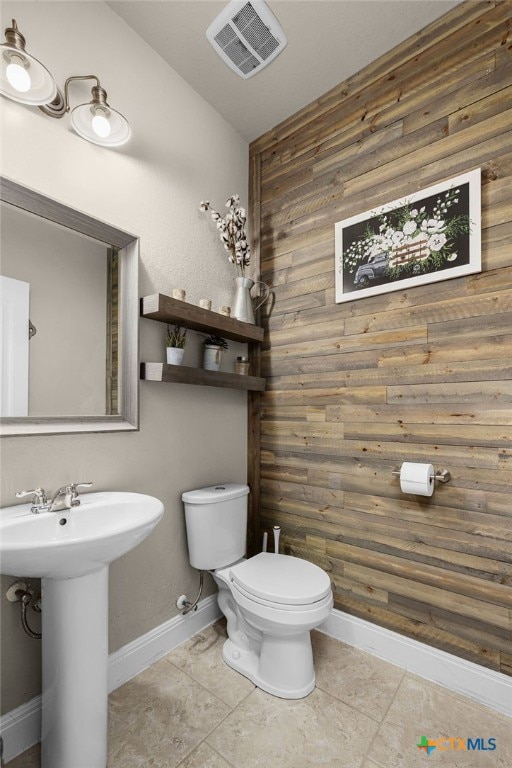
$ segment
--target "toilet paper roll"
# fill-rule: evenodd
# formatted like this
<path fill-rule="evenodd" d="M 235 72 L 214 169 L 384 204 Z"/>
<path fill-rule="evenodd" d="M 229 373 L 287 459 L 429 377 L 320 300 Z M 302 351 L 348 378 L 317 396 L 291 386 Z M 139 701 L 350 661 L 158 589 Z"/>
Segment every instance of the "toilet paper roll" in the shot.
<path fill-rule="evenodd" d="M 432 496 L 434 489 L 434 468 L 432 464 L 406 462 L 401 464 L 400 475 L 400 485 L 403 493 L 426 496 Z"/>

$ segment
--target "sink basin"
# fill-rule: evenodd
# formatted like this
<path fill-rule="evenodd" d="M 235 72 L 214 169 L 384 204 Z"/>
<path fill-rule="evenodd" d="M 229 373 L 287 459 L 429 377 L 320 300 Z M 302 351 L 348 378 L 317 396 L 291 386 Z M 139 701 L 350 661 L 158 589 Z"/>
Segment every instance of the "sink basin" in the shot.
<path fill-rule="evenodd" d="M 71 510 L 31 514 L 30 503 L 3 508 L 0 513 L 0 562 L 2 573 L 15 576 L 57 578 L 69 578 L 85 575 L 100 569 L 136 546 L 151 532 L 163 515 L 163 504 L 158 499 L 143 494 L 120 492 L 100 492 L 81 495 L 81 505 Z"/>
<path fill-rule="evenodd" d="M 32 514 L 29 504 L 0 508 L 0 564 L 2 573 L 23 577 L 42 577 L 42 741 L 41 764 L 45 768 L 107 768 L 108 575 L 110 563 L 133 548 L 149 535 L 163 515 L 163 503 L 152 496 L 123 492 L 101 492 L 81 495 L 81 505 L 70 510 Z"/>

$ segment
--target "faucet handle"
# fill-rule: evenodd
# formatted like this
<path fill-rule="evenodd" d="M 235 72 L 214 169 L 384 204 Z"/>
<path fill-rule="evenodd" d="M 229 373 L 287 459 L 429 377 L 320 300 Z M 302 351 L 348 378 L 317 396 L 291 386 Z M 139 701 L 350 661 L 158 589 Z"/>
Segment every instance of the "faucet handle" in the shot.
<path fill-rule="evenodd" d="M 78 483 L 70 483 L 65 489 L 67 494 L 69 494 L 70 506 L 73 507 L 80 505 L 80 501 L 78 497 L 79 496 L 78 491 L 79 488 L 89 488 L 93 486 L 93 482 L 82 482 Z"/>
<path fill-rule="evenodd" d="M 16 498 L 23 498 L 28 496 L 32 496 L 32 500 L 31 513 L 37 514 L 48 509 L 49 505 L 46 493 L 43 488 L 37 488 L 37 489 L 26 491 L 20 491 L 15 494 Z"/>
<path fill-rule="evenodd" d="M 74 483 L 70 484 L 76 489 L 81 488 L 89 488 L 93 486 L 93 482 L 83 482 L 79 483 Z"/>
<path fill-rule="evenodd" d="M 42 488 L 36 488 L 38 489 L 24 491 L 20 491 L 15 494 L 16 498 L 24 498 L 28 496 L 32 496 L 32 502 L 40 504 L 47 504 L 47 496 L 45 490 Z"/>
<path fill-rule="evenodd" d="M 78 483 L 71 483 L 67 486 L 67 490 L 72 493 L 74 497 L 78 496 L 78 489 L 81 488 L 89 488 L 93 486 L 93 482 L 82 482 Z"/>

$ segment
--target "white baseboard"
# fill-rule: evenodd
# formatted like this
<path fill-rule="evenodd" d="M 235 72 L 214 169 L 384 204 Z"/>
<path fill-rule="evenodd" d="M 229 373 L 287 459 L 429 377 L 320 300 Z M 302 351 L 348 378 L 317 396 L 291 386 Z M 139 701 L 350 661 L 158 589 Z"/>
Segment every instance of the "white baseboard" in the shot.
<path fill-rule="evenodd" d="M 216 594 L 199 601 L 197 610 L 185 616 L 179 615 L 159 626 L 109 655 L 108 670 L 108 688 L 110 693 L 156 661 L 218 619 L 221 615 Z M 0 718 L 0 732 L 3 738 L 4 752 L 3 758 L 6 763 L 39 741 L 41 730 L 41 695 Z"/>
<path fill-rule="evenodd" d="M 329 618 L 318 629 L 334 638 L 365 651 L 507 715 L 512 716 L 512 678 L 419 642 L 333 608 Z M 201 601 L 196 612 L 173 618 L 110 655 L 108 671 L 108 688 L 112 691 L 215 621 L 221 615 L 215 594 Z M 4 760 L 7 762 L 40 740 L 41 697 L 39 696 L 0 718 L 0 729 L 4 742 Z"/>
<path fill-rule="evenodd" d="M 217 603 L 217 595 L 215 594 L 202 600 L 198 605 L 197 610 L 185 615 L 179 615 L 159 626 L 109 655 L 108 678 L 108 689 L 110 693 L 156 661 L 218 619 L 222 615 Z"/>
<path fill-rule="evenodd" d="M 3 760 L 7 762 L 39 741 L 41 736 L 41 708 L 42 698 L 40 695 L 11 711 L 0 718 L 0 731 L 3 741 Z"/>
<path fill-rule="evenodd" d="M 512 716 L 512 678 L 508 676 L 425 644 L 341 611 L 333 609 L 328 619 L 318 629 L 336 639 L 365 651 L 407 670 L 507 715 Z"/>

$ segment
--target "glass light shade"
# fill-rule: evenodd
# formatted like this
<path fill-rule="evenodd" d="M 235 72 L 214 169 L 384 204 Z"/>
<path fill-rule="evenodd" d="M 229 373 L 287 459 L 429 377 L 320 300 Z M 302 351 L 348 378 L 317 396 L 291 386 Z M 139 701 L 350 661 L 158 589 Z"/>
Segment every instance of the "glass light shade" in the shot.
<path fill-rule="evenodd" d="M 73 129 L 83 138 L 98 145 L 112 147 L 121 145 L 127 142 L 131 135 L 131 129 L 125 117 L 109 106 L 107 114 L 103 108 L 91 103 L 76 106 L 72 111 L 70 117 Z M 105 124 L 105 120 L 109 122 L 110 128 L 108 134 Z M 98 116 L 102 120 L 97 120 Z"/>
<path fill-rule="evenodd" d="M 23 65 L 22 60 L 18 57 L 13 57 L 10 64 L 7 65 L 6 70 L 6 77 L 11 86 L 17 91 L 24 93 L 30 89 L 31 85 L 31 79 L 27 70 Z"/>
<path fill-rule="evenodd" d="M 20 103 L 36 106 L 50 103 L 57 94 L 57 86 L 50 72 L 39 61 L 29 54 L 9 45 L 1 45 L 0 50 L 1 67 L 0 72 L 0 94 Z M 29 86 L 27 90 L 21 90 L 20 83 L 23 87 L 23 81 L 15 77 L 22 68 L 26 74 L 24 80 L 26 86 L 28 77 Z"/>

